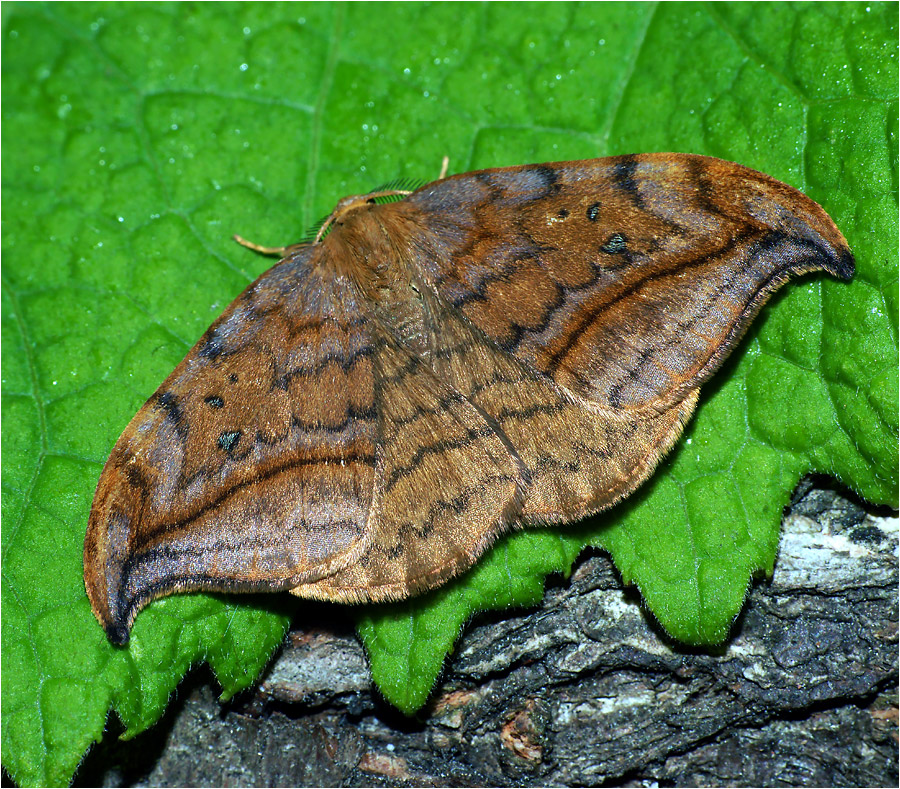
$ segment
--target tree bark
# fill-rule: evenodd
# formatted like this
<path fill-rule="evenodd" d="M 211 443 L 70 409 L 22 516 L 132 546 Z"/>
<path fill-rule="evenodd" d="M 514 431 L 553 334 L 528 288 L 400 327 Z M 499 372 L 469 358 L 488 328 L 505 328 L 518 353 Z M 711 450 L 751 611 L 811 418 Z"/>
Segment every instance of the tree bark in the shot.
<path fill-rule="evenodd" d="M 896 514 L 870 508 L 808 480 L 801 485 L 784 523 L 775 576 L 755 584 L 727 643 L 719 650 L 689 650 L 671 642 L 641 609 L 636 593 L 624 589 L 607 557 L 583 556 L 569 581 L 551 585 L 541 605 L 531 611 L 483 616 L 467 628 L 423 712 L 409 720 L 388 706 L 373 689 L 364 653 L 347 621 L 335 623 L 335 607 L 321 607 L 314 627 L 305 613 L 259 687 L 223 709 L 207 671 L 191 677 L 160 727 L 126 744 L 110 740 L 87 757 L 75 785 L 208 786 L 476 786 L 618 785 L 739 786 L 898 786 L 897 627 L 898 582 Z"/>

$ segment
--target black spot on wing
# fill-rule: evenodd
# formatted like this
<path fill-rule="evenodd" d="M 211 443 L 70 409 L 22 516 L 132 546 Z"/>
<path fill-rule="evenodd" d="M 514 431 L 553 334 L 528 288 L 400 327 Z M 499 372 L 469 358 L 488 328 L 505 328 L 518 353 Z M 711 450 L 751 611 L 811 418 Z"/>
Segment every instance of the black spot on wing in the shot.
<path fill-rule="evenodd" d="M 225 431 L 218 436 L 217 443 L 219 448 L 228 453 L 231 453 L 238 443 L 241 437 L 241 431 Z"/>
<path fill-rule="evenodd" d="M 609 254 L 619 254 L 626 251 L 627 247 L 627 239 L 622 233 L 615 233 L 609 237 L 604 245 L 600 247 L 600 251 Z"/>

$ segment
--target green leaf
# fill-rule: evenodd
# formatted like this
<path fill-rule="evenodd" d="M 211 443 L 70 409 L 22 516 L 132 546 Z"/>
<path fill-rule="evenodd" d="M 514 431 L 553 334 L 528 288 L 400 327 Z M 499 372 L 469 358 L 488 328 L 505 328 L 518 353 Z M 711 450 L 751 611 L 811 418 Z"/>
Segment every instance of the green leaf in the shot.
<path fill-rule="evenodd" d="M 518 533 L 502 541 L 471 572 L 427 596 L 398 605 L 355 609 L 376 682 L 390 701 L 408 712 L 422 705 L 463 624 L 477 611 L 539 601 L 546 573 L 567 571 L 586 543 L 605 547 L 666 629 L 693 645 L 721 641 L 738 613 L 751 576 L 773 567 L 781 508 L 800 475 L 812 469 L 833 474 L 873 502 L 897 503 L 897 4 L 287 4 L 28 4 L 3 4 L 3 305 L 2 757 L 5 768 L 23 786 L 68 782 L 86 748 L 100 738 L 111 707 L 132 735 L 154 723 L 186 668 L 203 659 L 212 665 L 227 695 L 251 683 L 280 640 L 290 613 L 303 610 L 287 597 L 179 596 L 155 602 L 139 616 L 128 648 L 111 648 L 87 606 L 81 574 L 82 540 L 96 480 L 107 454 L 132 415 L 215 317 L 268 264 L 229 241 L 234 231 L 268 245 L 295 241 L 341 197 L 398 177 L 434 178 L 446 153 L 454 170 L 657 150 L 678 150 L 715 155 L 755 167 L 806 191 L 832 214 L 856 253 L 859 273 L 850 285 L 813 276 L 787 287 L 765 311 L 720 374 L 704 388 L 699 412 L 678 447 L 637 495 L 602 516 L 564 529 Z"/>

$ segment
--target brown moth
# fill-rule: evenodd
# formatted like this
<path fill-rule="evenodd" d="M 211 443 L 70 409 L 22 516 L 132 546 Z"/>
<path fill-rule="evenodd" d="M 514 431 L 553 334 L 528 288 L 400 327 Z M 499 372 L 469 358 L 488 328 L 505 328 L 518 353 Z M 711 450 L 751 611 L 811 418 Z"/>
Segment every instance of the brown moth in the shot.
<path fill-rule="evenodd" d="M 85 541 L 83 573 L 93 610 L 112 642 L 126 643 L 136 614 L 152 599 L 183 590 L 241 591 L 288 590 L 301 597 L 344 602 L 396 600 L 435 587 L 473 564 L 493 541 L 509 528 L 567 523 L 609 507 L 641 485 L 679 436 L 697 401 L 699 387 L 718 368 L 769 296 L 792 275 L 821 270 L 849 280 L 855 265 L 846 241 L 822 208 L 802 193 L 761 173 L 718 159 L 682 154 L 648 154 L 484 170 L 440 179 L 387 204 L 367 195 L 342 199 L 315 241 L 284 248 L 282 260 L 256 280 L 223 313 L 131 421 L 114 447 L 99 480 Z"/>

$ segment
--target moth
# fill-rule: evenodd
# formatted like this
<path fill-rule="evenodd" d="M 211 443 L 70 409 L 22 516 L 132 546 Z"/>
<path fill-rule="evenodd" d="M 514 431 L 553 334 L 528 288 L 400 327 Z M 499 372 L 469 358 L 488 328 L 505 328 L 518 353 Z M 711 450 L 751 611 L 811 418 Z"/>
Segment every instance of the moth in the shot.
<path fill-rule="evenodd" d="M 397 600 L 436 587 L 472 565 L 499 535 L 512 528 L 564 524 L 612 506 L 640 486 L 675 442 L 697 403 L 699 387 L 716 371 L 770 295 L 791 276 L 821 270 L 846 281 L 855 271 L 847 242 L 821 207 L 792 187 L 737 164 L 703 156 L 667 153 L 499 168 L 441 178 L 411 192 L 396 190 L 342 199 L 314 241 L 278 249 L 284 259 L 257 279 L 226 309 L 127 426 L 101 472 L 84 545 L 84 580 L 93 611 L 113 643 L 126 643 L 136 615 L 149 601 L 169 593 L 199 590 L 246 592 L 289 590 L 300 597 L 345 602 Z"/>

